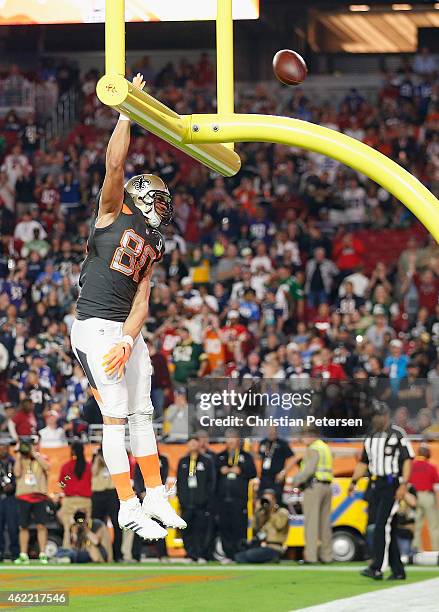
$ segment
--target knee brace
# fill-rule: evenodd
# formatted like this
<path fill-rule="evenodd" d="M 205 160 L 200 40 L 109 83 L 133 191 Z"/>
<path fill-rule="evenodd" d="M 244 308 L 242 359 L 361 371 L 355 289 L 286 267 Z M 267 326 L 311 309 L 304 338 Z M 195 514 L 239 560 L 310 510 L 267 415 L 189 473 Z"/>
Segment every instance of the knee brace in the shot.
<path fill-rule="evenodd" d="M 131 451 L 135 457 L 150 455 L 157 453 L 157 447 L 154 429 L 153 426 L 153 417 L 152 412 L 137 412 L 128 416 L 128 420 L 130 436 Z"/>

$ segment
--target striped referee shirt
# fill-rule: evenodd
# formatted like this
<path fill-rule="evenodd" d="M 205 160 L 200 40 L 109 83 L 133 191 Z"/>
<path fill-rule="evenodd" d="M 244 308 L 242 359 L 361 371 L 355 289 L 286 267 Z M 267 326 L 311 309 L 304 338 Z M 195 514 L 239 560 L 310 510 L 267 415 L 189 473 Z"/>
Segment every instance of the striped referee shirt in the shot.
<path fill-rule="evenodd" d="M 407 459 L 413 459 L 415 455 L 410 441 L 407 439 L 405 431 L 397 426 L 391 425 L 387 431 L 377 432 L 366 437 L 361 458 L 361 462 L 367 464 L 371 476 L 380 477 L 384 477 L 388 476 L 399 477 L 402 471 L 402 466 Z"/>

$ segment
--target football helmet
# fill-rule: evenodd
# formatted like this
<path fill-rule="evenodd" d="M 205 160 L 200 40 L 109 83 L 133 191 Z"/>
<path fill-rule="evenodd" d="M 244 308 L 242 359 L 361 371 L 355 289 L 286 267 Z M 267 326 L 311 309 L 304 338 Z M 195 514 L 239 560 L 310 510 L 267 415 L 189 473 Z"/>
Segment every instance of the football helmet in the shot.
<path fill-rule="evenodd" d="M 172 198 L 167 186 L 161 178 L 155 175 L 149 174 L 137 175 L 128 180 L 125 185 L 125 189 L 132 198 L 135 205 L 139 208 L 146 219 L 148 224 L 153 228 L 158 228 L 160 224 L 167 225 L 171 223 L 173 213 Z M 166 205 L 166 212 L 160 215 L 157 213 L 155 205 L 158 201 Z"/>

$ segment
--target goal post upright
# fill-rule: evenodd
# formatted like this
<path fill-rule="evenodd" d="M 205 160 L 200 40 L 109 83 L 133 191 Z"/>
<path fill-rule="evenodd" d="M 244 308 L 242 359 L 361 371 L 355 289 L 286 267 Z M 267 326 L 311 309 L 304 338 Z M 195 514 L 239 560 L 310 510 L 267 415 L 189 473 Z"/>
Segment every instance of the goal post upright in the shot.
<path fill-rule="evenodd" d="M 217 107 L 218 119 L 221 120 L 221 115 L 234 113 L 234 61 L 233 38 L 233 12 L 232 10 L 233 0 L 217 0 L 216 37 L 216 54 L 217 76 Z M 225 143 L 225 146 L 233 149 L 233 143 Z"/>
<path fill-rule="evenodd" d="M 105 13 L 105 71 L 106 75 L 115 74 L 125 76 L 126 47 L 125 42 L 125 0 L 106 0 Z"/>
<path fill-rule="evenodd" d="M 150 132 L 158 136 L 195 159 L 224 176 L 233 176 L 238 172 L 241 166 L 241 161 L 238 155 L 233 149 L 233 145 L 224 145 L 220 143 L 189 143 L 187 133 L 191 121 L 189 116 L 181 116 L 144 91 L 137 88 L 125 78 L 125 0 L 106 0 L 105 37 L 105 63 L 106 73 L 99 81 L 96 89 L 97 95 L 101 102 L 127 115 L 134 121 Z"/>

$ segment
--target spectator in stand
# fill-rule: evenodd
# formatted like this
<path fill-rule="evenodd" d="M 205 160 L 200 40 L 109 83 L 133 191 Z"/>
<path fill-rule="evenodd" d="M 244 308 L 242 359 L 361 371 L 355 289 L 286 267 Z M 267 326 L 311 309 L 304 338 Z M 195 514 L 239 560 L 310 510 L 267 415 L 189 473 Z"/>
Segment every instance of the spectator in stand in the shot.
<path fill-rule="evenodd" d="M 64 495 L 62 500 L 62 504 L 58 515 L 63 525 L 64 530 L 63 541 L 63 548 L 70 548 L 70 529 L 73 522 L 73 517 L 76 511 L 81 510 L 85 512 L 87 517 L 91 519 L 91 510 L 92 506 L 91 501 L 92 494 L 91 481 L 92 477 L 91 464 L 85 459 L 84 452 L 84 445 L 80 442 L 74 442 L 71 447 L 71 459 L 62 465 L 58 479 Z"/>
<path fill-rule="evenodd" d="M 343 296 L 338 298 L 336 305 L 338 310 L 342 315 L 351 314 L 354 312 L 359 310 L 364 304 L 364 299 L 354 293 L 354 284 L 350 281 L 344 281 L 344 292 Z"/>
<path fill-rule="evenodd" d="M 61 207 L 61 211 L 65 216 L 69 216 L 77 210 L 80 205 L 81 196 L 80 191 L 79 182 L 74 177 L 72 171 L 67 171 L 64 175 L 59 187 L 59 199 Z"/>
<path fill-rule="evenodd" d="M 387 323 L 387 318 L 385 312 L 385 308 L 379 304 L 374 307 L 372 312 L 374 323 L 367 328 L 366 337 L 378 351 L 383 351 L 386 335 L 394 336 L 394 331 Z"/>
<path fill-rule="evenodd" d="M 174 380 L 178 383 L 185 383 L 191 378 L 196 376 L 200 366 L 200 357 L 202 353 L 202 346 L 194 342 L 191 337 L 189 329 L 182 325 L 178 330 L 178 332 L 180 339 L 175 346 L 172 355 L 173 360 L 175 367 L 173 375 Z"/>
<path fill-rule="evenodd" d="M 10 187 L 14 189 L 18 179 L 22 177 L 26 169 L 29 165 L 29 160 L 22 152 L 21 145 L 15 144 L 12 149 L 12 150 L 4 159 L 3 165 L 1 166 L 1 170 L 6 173 Z"/>
<path fill-rule="evenodd" d="M 50 410 L 45 417 L 46 426 L 39 431 L 40 441 L 41 448 L 59 448 L 67 446 L 68 444 L 64 429 L 58 425 L 59 415 L 55 410 Z"/>
<path fill-rule="evenodd" d="M 15 426 L 13 423 L 13 418 L 16 413 L 16 409 L 14 405 L 10 403 L 5 403 L 7 404 L 0 405 L 0 438 L 2 433 L 11 437 L 15 440 L 16 439 Z"/>
<path fill-rule="evenodd" d="M 434 406 L 439 406 L 439 359 L 437 359 L 433 368 L 429 371 L 427 376 L 429 383 L 429 405 Z"/>
<path fill-rule="evenodd" d="M 407 435 L 413 435 L 416 433 L 416 429 L 410 424 L 409 413 L 407 407 L 401 406 L 395 410 L 393 421 L 396 426 L 401 428 L 405 431 Z"/>
<path fill-rule="evenodd" d="M 390 383 L 393 394 L 397 394 L 399 387 L 400 380 L 406 376 L 409 357 L 403 353 L 403 345 L 402 341 L 398 339 L 395 339 L 390 342 L 390 353 L 386 358 L 384 362 L 385 371 L 388 375 L 390 379 Z"/>
<path fill-rule="evenodd" d="M 398 269 L 401 276 L 407 275 L 409 269 L 415 269 L 419 268 L 421 263 L 422 253 L 417 240 L 416 237 L 412 236 L 407 241 L 406 247 L 401 253 L 399 257 L 398 264 Z"/>
<path fill-rule="evenodd" d="M 167 434 L 166 438 L 167 442 L 184 442 L 187 438 L 188 434 L 189 414 L 189 409 L 187 399 L 187 393 L 185 387 L 177 387 L 174 391 L 174 401 L 167 409 L 165 413 L 165 430 Z"/>
<path fill-rule="evenodd" d="M 45 258 L 50 250 L 50 243 L 40 237 L 40 230 L 37 226 L 33 231 L 33 239 L 29 241 L 24 244 L 21 250 L 21 254 L 23 257 L 27 257 L 33 252 L 37 253 L 41 258 Z"/>
<path fill-rule="evenodd" d="M 333 254 L 335 264 L 343 277 L 347 276 L 355 272 L 355 269 L 363 265 L 364 247 L 363 243 L 359 239 L 354 237 L 352 233 L 348 232 L 343 235 L 342 238 L 335 242 Z"/>
<path fill-rule="evenodd" d="M 35 239 L 34 231 L 37 229 L 39 233 L 39 239 L 46 239 L 47 234 L 42 225 L 31 217 L 30 213 L 24 213 L 20 222 L 16 225 L 14 233 L 14 238 L 21 241 L 23 243 L 27 243 Z"/>
<path fill-rule="evenodd" d="M 420 372 L 419 365 L 412 359 L 407 365 L 407 375 L 400 380 L 397 398 L 397 402 L 407 407 L 409 414 L 412 419 L 427 407 L 427 391 L 424 379 L 420 379 Z"/>
<path fill-rule="evenodd" d="M 332 289 L 334 279 L 339 271 L 334 262 L 326 258 L 324 249 L 318 246 L 314 251 L 314 257 L 308 260 L 306 267 L 306 274 L 305 291 L 309 306 L 314 308 L 318 306 L 322 303 L 328 303 Z"/>
<path fill-rule="evenodd" d="M 166 401 L 169 400 L 172 388 L 172 385 L 169 370 L 168 363 L 165 356 L 157 350 L 155 343 L 149 342 L 148 347 L 153 370 L 151 386 L 151 397 L 154 408 L 154 415 L 155 419 L 160 419 L 163 417 L 163 413 Z"/>
<path fill-rule="evenodd" d="M 312 371 L 312 377 L 321 377 L 327 380 L 347 380 L 346 374 L 342 366 L 333 362 L 333 354 L 331 350 L 327 348 L 322 348 L 316 356 L 315 364 Z"/>
<path fill-rule="evenodd" d="M 11 423 L 12 435 L 17 441 L 19 437 L 26 436 L 30 436 L 36 434 L 37 428 L 37 420 L 35 414 L 33 402 L 29 399 L 24 399 L 20 402 L 19 409 L 14 416 Z"/>
<path fill-rule="evenodd" d="M 431 54 L 427 46 L 423 46 L 420 51 L 420 52 L 416 54 L 413 64 L 413 70 L 416 74 L 424 76 L 430 76 L 437 72 L 437 61 Z"/>

